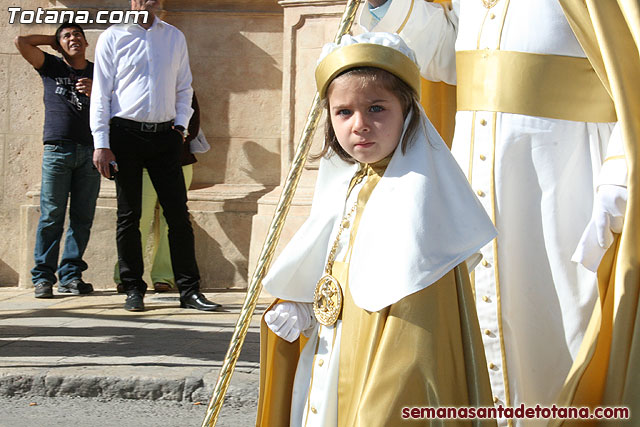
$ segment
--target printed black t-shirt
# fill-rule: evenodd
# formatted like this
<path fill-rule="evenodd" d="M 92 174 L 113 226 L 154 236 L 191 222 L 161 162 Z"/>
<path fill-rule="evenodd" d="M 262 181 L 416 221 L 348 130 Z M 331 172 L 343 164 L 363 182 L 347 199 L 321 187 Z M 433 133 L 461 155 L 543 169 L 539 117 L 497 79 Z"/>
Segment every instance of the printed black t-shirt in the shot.
<path fill-rule="evenodd" d="M 89 124 L 89 97 L 78 92 L 75 87 L 78 80 L 85 77 L 92 79 L 94 64 L 88 61 L 85 70 L 75 70 L 64 62 L 63 58 L 54 56 L 45 52 L 45 60 L 43 66 L 37 70 L 43 80 L 44 90 L 45 120 L 43 142 L 61 141 L 86 145 L 94 145 Z"/>

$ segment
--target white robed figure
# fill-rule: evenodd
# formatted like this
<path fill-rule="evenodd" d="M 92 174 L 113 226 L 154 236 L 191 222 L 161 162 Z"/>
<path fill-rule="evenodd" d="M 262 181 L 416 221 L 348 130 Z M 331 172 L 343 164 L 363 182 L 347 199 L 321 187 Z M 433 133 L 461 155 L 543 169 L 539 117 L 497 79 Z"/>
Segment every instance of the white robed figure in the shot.
<path fill-rule="evenodd" d="M 457 85 L 457 112 L 452 152 L 498 230 L 499 236 L 481 249 L 483 260 L 472 278 L 495 404 L 517 406 L 522 403 L 548 405 L 554 401 L 576 356 L 597 296 L 595 271 L 615 231 L 620 232 L 626 199 L 626 165 L 612 101 L 588 62 L 557 1 L 491 0 L 454 0 L 449 7 L 435 3 L 410 0 L 368 1 L 359 21 L 368 30 L 398 32 L 416 53 L 423 77 Z"/>

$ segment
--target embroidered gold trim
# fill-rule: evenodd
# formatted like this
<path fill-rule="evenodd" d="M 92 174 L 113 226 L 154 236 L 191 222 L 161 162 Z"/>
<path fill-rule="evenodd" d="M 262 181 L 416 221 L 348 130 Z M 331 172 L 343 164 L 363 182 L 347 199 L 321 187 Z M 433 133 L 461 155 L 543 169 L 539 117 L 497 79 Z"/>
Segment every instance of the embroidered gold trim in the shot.
<path fill-rule="evenodd" d="M 473 110 L 472 117 L 471 134 L 469 152 L 469 159 L 468 178 L 469 184 L 472 185 L 473 183 L 473 162 L 474 164 L 473 158 L 475 150 L 475 136 L 476 116 L 477 112 Z"/>
<path fill-rule="evenodd" d="M 490 9 L 494 7 L 500 0 L 481 0 L 484 7 L 488 9 Z"/>
<path fill-rule="evenodd" d="M 493 264 L 495 281 L 498 328 L 498 332 L 500 339 L 503 378 L 504 380 L 505 400 L 506 406 L 511 406 L 506 355 L 506 349 L 503 332 L 501 300 L 499 272 L 498 241 L 496 237 L 493 242 L 493 246 L 494 260 Z M 493 223 L 496 224 L 496 202 L 495 179 L 495 162 L 496 140 L 497 114 L 494 112 L 492 122 L 492 129 L 493 147 L 492 154 L 491 177 L 492 210 L 491 215 Z"/>
<path fill-rule="evenodd" d="M 320 339 L 319 337 L 322 326 L 320 326 L 316 338 L 316 342 L 312 364 L 309 388 L 308 387 L 307 397 L 305 405 L 305 410 L 306 414 L 304 422 L 304 426 L 307 426 L 308 420 L 310 409 L 310 405 L 311 391 L 313 387 L 314 372 L 316 365 L 316 361 L 319 345 Z"/>
<path fill-rule="evenodd" d="M 411 4 L 408 12 L 403 22 L 400 26 L 396 32 L 396 33 L 400 33 L 404 28 L 406 25 L 412 12 L 414 5 L 414 1 L 416 0 L 411 0 Z"/>
<path fill-rule="evenodd" d="M 496 49 L 500 50 L 501 41 L 507 14 L 510 3 L 510 0 L 506 0 L 505 7 L 504 5 L 502 17 L 501 19 L 500 32 L 498 39 L 498 44 L 496 47 Z"/>
<path fill-rule="evenodd" d="M 626 160 L 626 159 L 625 155 L 615 155 L 617 156 L 612 156 L 605 158 L 604 162 L 602 163 L 612 160 Z"/>

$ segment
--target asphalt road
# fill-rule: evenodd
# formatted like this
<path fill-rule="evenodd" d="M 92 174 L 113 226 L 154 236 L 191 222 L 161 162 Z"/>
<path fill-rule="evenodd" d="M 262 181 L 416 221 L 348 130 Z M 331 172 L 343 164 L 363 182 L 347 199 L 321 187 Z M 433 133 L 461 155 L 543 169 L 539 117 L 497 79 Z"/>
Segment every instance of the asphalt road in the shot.
<path fill-rule="evenodd" d="M 206 412 L 207 402 L 189 402 L 107 399 L 96 399 L 61 397 L 52 398 L 48 397 L 14 398 L 0 397 L 0 427 L 160 427 L 200 427 Z M 255 405 L 244 402 L 227 402 L 223 408 L 216 427 L 247 427 L 255 425 Z"/>

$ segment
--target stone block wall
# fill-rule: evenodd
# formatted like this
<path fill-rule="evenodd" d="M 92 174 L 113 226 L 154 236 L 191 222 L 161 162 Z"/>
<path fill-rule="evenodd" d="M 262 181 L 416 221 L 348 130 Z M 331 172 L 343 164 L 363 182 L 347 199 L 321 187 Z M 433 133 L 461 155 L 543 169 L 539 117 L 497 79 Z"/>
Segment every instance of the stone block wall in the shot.
<path fill-rule="evenodd" d="M 246 286 L 251 242 L 252 217 L 257 213 L 257 200 L 281 183 L 281 116 L 283 65 L 283 8 L 274 0 L 217 1 L 193 0 L 167 0 L 164 5 L 166 12 L 165 20 L 181 29 L 187 38 L 194 81 L 202 112 L 202 127 L 212 147 L 208 153 L 199 155 L 194 170 L 194 181 L 189 194 L 189 204 L 196 236 L 197 254 L 205 289 L 241 288 Z M 38 203 L 42 146 L 42 126 L 43 122 L 42 85 L 39 76 L 19 54 L 12 43 L 17 34 L 42 33 L 52 34 L 57 25 L 9 24 L 8 7 L 59 9 L 127 9 L 129 2 L 122 0 L 0 0 L 0 30 L 5 37 L 0 38 L 0 233 L 0 286 L 29 286 L 35 231 L 39 215 Z M 115 238 L 115 190 L 112 182 L 103 179 L 92 235 L 85 258 L 90 266 L 84 277 L 98 288 L 113 288 L 113 265 L 116 259 Z M 86 25 L 85 29 L 90 46 L 87 55 L 92 60 L 96 41 L 104 26 Z"/>
<path fill-rule="evenodd" d="M 40 181 L 40 161 L 42 150 L 42 125 L 44 117 L 42 105 L 42 85 L 37 74 L 23 58 L 18 54 L 13 42 L 15 36 L 27 33 L 27 29 L 20 25 L 9 23 L 8 7 L 15 6 L 33 9 L 47 5 L 46 1 L 31 0 L 18 2 L 9 0 L 0 0 L 0 44 L 0 234 L 0 285 L 17 285 L 24 260 L 22 255 L 26 231 L 21 228 L 26 221 L 21 219 L 21 206 L 32 202 L 28 194 Z M 48 31 L 49 27 L 45 25 L 31 25 L 28 31 L 39 32 Z"/>
<path fill-rule="evenodd" d="M 202 127 L 212 148 L 208 153 L 197 155 L 193 183 L 188 194 L 203 289 L 245 288 L 254 269 L 315 92 L 313 75 L 317 58 L 324 43 L 333 40 L 346 0 L 164 0 L 165 20 L 181 29 L 187 38 L 195 89 L 200 102 Z M 23 9 L 80 10 L 129 9 L 129 0 L 0 0 L 0 30 L 5 37 L 0 38 L 0 234 L 0 286 L 31 286 L 29 271 L 32 267 L 35 232 L 39 216 L 39 194 L 43 123 L 42 86 L 39 76 L 18 53 L 13 44 L 15 35 L 34 33 L 53 34 L 56 25 L 34 24 L 27 25 L 9 24 L 8 7 L 18 6 Z M 113 266 L 116 260 L 115 235 L 115 188 L 113 182 L 103 179 L 91 238 L 85 259 L 90 266 L 84 277 L 99 289 L 113 288 Z M 308 162 L 292 205 L 276 255 L 308 215 L 318 163 Z M 106 25 L 88 24 L 83 26 L 90 45 L 86 56 L 92 60 L 96 41 Z M 322 124 L 314 139 L 312 152 L 318 152 L 321 146 Z"/>

